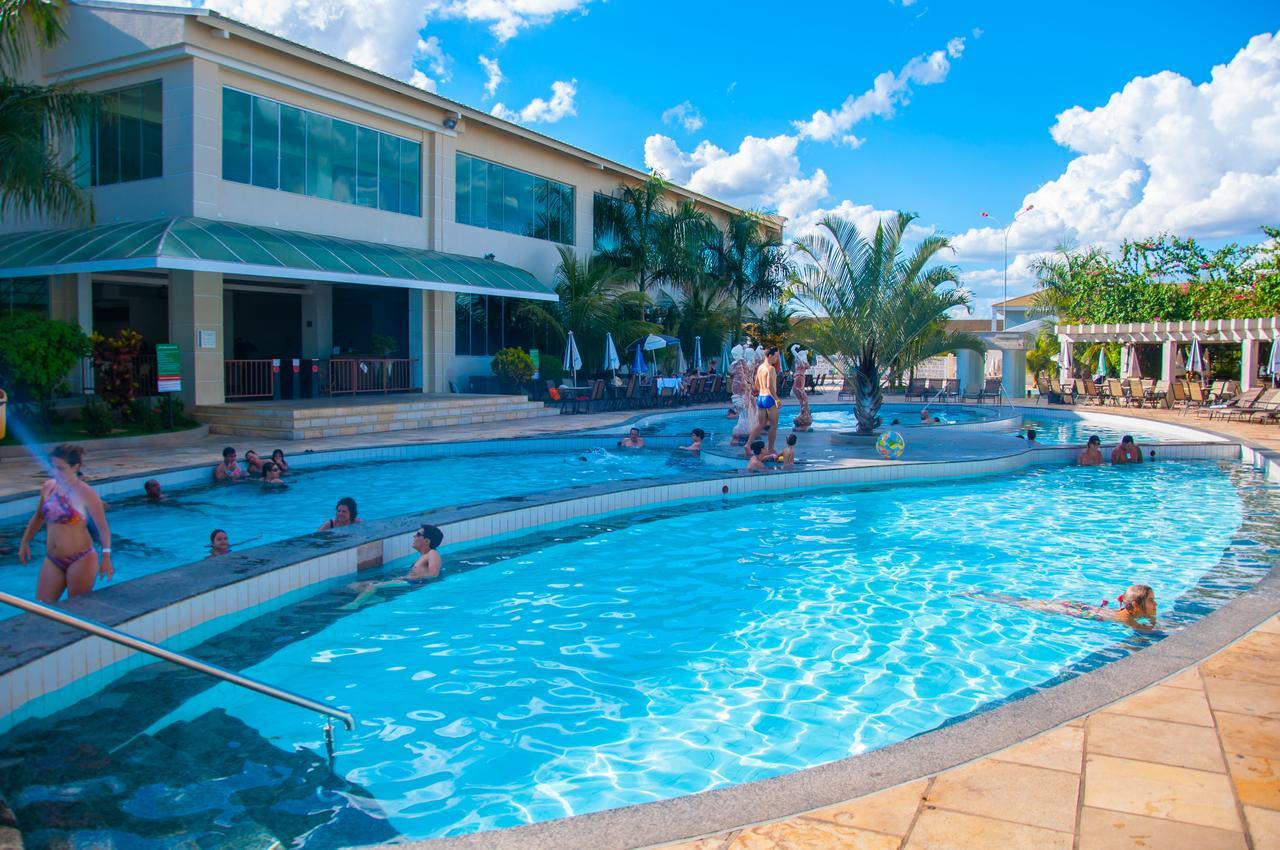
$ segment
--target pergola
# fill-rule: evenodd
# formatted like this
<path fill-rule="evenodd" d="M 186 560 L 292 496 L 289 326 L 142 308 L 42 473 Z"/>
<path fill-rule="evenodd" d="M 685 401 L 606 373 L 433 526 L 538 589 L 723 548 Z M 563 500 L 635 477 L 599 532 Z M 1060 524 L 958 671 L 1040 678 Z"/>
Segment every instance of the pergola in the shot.
<path fill-rule="evenodd" d="M 1063 351 L 1061 381 L 1070 379 L 1071 349 L 1075 343 L 1159 344 L 1162 348 L 1160 379 L 1166 381 L 1173 377 L 1177 347 L 1198 340 L 1201 345 L 1236 344 L 1241 345 L 1241 386 L 1245 389 L 1257 386 L 1259 359 L 1259 342 L 1267 341 L 1275 342 L 1280 336 L 1280 316 L 1267 318 L 1107 324 L 1056 325 L 1056 332 Z"/>

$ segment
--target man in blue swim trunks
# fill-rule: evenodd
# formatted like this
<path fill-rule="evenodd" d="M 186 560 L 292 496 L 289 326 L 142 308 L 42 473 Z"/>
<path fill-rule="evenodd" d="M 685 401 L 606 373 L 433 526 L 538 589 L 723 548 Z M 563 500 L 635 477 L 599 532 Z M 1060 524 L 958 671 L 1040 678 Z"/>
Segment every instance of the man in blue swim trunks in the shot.
<path fill-rule="evenodd" d="M 777 391 L 779 358 L 779 353 L 777 347 L 771 347 L 766 350 L 764 360 L 755 372 L 756 403 L 758 416 L 756 423 L 747 440 L 747 456 L 750 456 L 750 446 L 760 435 L 767 426 L 768 430 L 766 455 L 776 454 L 775 443 L 777 433 L 781 400 Z"/>

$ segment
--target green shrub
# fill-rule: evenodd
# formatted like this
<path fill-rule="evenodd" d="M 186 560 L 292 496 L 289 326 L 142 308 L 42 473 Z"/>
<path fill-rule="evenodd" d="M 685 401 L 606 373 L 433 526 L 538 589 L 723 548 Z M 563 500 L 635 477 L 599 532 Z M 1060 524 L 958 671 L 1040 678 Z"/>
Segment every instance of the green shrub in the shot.
<path fill-rule="evenodd" d="M 160 431 L 164 426 L 164 421 L 159 410 L 154 407 L 150 398 L 139 398 L 134 400 L 131 406 L 130 419 L 139 429 L 147 433 L 154 433 Z"/>
<path fill-rule="evenodd" d="M 491 369 L 500 379 L 513 384 L 522 385 L 531 379 L 533 372 L 533 362 L 528 353 L 522 349 L 516 348 L 506 348 L 499 351 L 491 363 Z"/>
<path fill-rule="evenodd" d="M 160 396 L 156 412 L 164 428 L 169 428 L 171 422 L 174 428 L 195 424 L 185 416 L 185 407 L 181 397 L 173 393 L 165 393 Z"/>
<path fill-rule="evenodd" d="M 68 376 L 90 352 L 90 341 L 78 327 L 67 323 L 48 319 L 36 314 L 22 312 L 0 317 L 0 385 L 9 391 L 15 401 L 37 405 L 45 424 L 51 421 L 52 400 L 57 393 L 65 391 Z"/>
<path fill-rule="evenodd" d="M 91 398 L 84 406 L 81 411 L 80 418 L 81 425 L 86 434 L 92 437 L 104 437 L 110 434 L 116 423 L 112 410 L 107 404 L 95 398 Z"/>

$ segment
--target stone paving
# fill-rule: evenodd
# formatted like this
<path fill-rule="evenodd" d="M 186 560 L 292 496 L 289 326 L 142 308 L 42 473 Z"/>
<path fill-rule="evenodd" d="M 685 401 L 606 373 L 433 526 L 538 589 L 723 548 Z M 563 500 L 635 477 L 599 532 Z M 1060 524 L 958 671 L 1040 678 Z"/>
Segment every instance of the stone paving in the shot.
<path fill-rule="evenodd" d="M 997 847 L 1073 850 L 1164 850 L 1276 850 L 1280 845 L 1280 616 L 1199 665 L 1120 702 L 979 761 L 868 796 L 785 820 L 665 846 L 664 850 L 984 850 Z"/>

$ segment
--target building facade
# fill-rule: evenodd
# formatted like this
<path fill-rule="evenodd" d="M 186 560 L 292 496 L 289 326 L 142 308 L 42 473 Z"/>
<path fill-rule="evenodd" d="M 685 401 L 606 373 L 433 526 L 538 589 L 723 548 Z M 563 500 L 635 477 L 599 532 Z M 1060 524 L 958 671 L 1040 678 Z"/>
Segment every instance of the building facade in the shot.
<path fill-rule="evenodd" d="M 499 347 L 537 345 L 516 314 L 521 299 L 555 300 L 553 277 L 562 245 L 586 255 L 593 247 L 593 208 L 644 173 L 207 11 L 90 2 L 70 7 L 66 41 L 39 56 L 31 76 L 106 94 L 101 117 L 74 140 L 96 211 L 93 226 L 7 220 L 0 224 L 0 305 L 25 306 L 106 334 L 128 326 L 142 333 L 145 345 L 178 344 L 182 360 L 183 394 L 189 404 L 217 404 L 245 393 L 239 363 L 307 362 L 382 354 L 402 359 L 410 373 L 398 379 L 424 392 L 467 391 L 470 376 L 490 375 L 489 360 Z M 674 187 L 668 202 L 695 201 L 722 228 L 735 207 Z M 766 216 L 766 226 L 781 232 L 782 220 Z"/>

